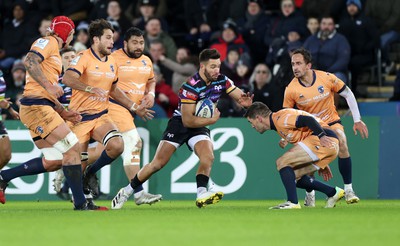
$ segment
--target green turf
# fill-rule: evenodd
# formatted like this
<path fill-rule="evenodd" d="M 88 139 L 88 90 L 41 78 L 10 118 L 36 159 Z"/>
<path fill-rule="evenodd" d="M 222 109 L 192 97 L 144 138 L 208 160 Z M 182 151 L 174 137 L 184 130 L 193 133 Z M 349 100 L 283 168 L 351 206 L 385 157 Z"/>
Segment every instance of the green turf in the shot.
<path fill-rule="evenodd" d="M 164 201 L 151 206 L 137 206 L 130 200 L 122 210 L 98 211 L 73 211 L 71 203 L 65 202 L 31 202 L 9 201 L 4 205 L 0 205 L 0 245 L 8 246 L 13 245 L 134 245 L 142 246 L 149 245 L 311 245 L 398 245 L 400 241 L 400 200 L 363 200 L 358 204 L 348 205 L 342 201 L 335 209 L 323 209 L 324 201 L 317 201 L 317 207 L 298 210 L 267 210 L 269 206 L 276 205 L 280 201 L 235 201 L 223 200 L 218 204 L 199 209 L 194 205 L 194 201 Z M 99 205 L 109 206 L 110 201 L 97 201 Z"/>

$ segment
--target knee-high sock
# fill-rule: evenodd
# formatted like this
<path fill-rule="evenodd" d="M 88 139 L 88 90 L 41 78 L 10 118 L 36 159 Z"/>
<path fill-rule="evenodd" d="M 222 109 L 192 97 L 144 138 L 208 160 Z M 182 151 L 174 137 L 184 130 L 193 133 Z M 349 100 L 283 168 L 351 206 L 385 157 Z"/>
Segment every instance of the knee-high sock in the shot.
<path fill-rule="evenodd" d="M 1 171 L 0 174 L 3 180 L 7 182 L 15 178 L 25 176 L 38 174 L 47 172 L 43 165 L 42 159 L 43 158 L 39 157 L 30 160 L 17 166 L 16 167 Z"/>
<path fill-rule="evenodd" d="M 351 184 L 352 182 L 352 164 L 351 157 L 347 157 L 349 158 L 339 158 L 338 163 L 339 170 L 342 176 L 344 184 Z"/>
<path fill-rule="evenodd" d="M 87 168 L 86 173 L 89 174 L 94 174 L 103 167 L 113 162 L 115 159 L 108 156 L 105 150 L 101 153 L 101 154 L 99 158 L 91 165 Z"/>
<path fill-rule="evenodd" d="M 86 200 L 86 199 L 83 192 L 82 175 L 82 168 L 80 164 L 75 164 L 77 165 L 73 165 L 63 166 L 63 169 L 64 175 L 69 185 L 73 195 L 74 200 L 74 204 L 77 208 L 81 207 L 85 204 Z"/>
<path fill-rule="evenodd" d="M 298 180 L 296 186 L 299 188 L 305 189 L 316 190 L 321 192 L 325 194 L 329 197 L 335 195 L 336 191 L 337 190 L 333 187 L 314 179 L 307 175 L 304 175 L 303 177 Z"/>
<path fill-rule="evenodd" d="M 292 168 L 290 167 L 284 167 L 279 171 L 281 178 L 283 184 L 286 190 L 287 194 L 287 200 L 293 203 L 297 204 L 298 202 L 297 194 L 296 189 L 295 174 Z"/>

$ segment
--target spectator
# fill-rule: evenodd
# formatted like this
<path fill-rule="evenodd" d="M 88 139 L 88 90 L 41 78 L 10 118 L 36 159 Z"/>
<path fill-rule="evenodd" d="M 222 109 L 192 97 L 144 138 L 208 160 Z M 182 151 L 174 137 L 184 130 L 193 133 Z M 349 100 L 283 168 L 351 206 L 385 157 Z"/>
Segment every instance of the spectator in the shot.
<path fill-rule="evenodd" d="M 14 105 L 16 102 L 16 98 L 18 93 L 22 93 L 24 89 L 25 83 L 26 70 L 24 65 L 21 60 L 16 60 L 12 67 L 11 72 L 12 77 L 13 85 L 7 88 L 6 93 L 6 98 L 10 98 Z M 13 108 L 16 109 L 18 108 Z"/>
<path fill-rule="evenodd" d="M 395 81 L 394 86 L 394 91 L 393 96 L 388 100 L 391 101 L 400 101 L 400 69 L 398 69 L 397 72 Z"/>
<path fill-rule="evenodd" d="M 250 70 L 250 65 L 243 61 L 244 60 L 239 60 L 237 65 L 236 68 L 236 72 L 238 76 L 238 79 L 234 81 L 235 85 L 240 87 L 241 86 L 247 87 L 249 86 Z"/>
<path fill-rule="evenodd" d="M 303 43 L 301 40 L 302 40 L 302 37 L 301 32 L 297 26 L 293 26 L 293 27 L 288 29 L 287 44 L 288 48 L 287 46 L 288 51 L 291 51 L 301 47 Z"/>
<path fill-rule="evenodd" d="M 307 25 L 308 31 L 309 31 L 311 35 L 313 35 L 317 33 L 319 29 L 319 25 L 320 25 L 319 21 L 317 17 L 308 17 L 307 21 Z"/>
<path fill-rule="evenodd" d="M 108 6 L 108 1 L 110 0 L 98 0 L 94 1 L 94 4 L 90 12 L 89 20 L 104 19 L 106 19 L 108 16 L 107 12 Z"/>
<path fill-rule="evenodd" d="M 146 24 L 145 33 L 145 52 L 149 52 L 149 47 L 148 45 L 152 42 L 156 40 L 160 41 L 163 45 L 165 51 L 164 55 L 169 58 L 174 60 L 176 55 L 177 50 L 176 45 L 174 41 L 171 36 L 170 36 L 161 29 L 161 23 L 159 19 L 154 17 L 151 17 Z"/>
<path fill-rule="evenodd" d="M 110 18 L 107 19 L 107 20 L 111 25 L 114 30 L 113 35 L 113 39 L 114 43 L 113 46 L 112 51 L 119 50 L 117 49 L 123 48 L 123 42 L 124 42 L 123 38 L 122 31 L 118 22 Z"/>
<path fill-rule="evenodd" d="M 268 47 L 264 43 L 264 36 L 270 24 L 270 19 L 263 10 L 263 2 L 260 0 L 248 0 L 247 9 L 245 13 L 245 16 L 237 21 L 238 30 L 243 36 L 244 40 L 250 49 L 250 55 L 254 63 L 262 62 L 265 58 L 267 53 Z"/>
<path fill-rule="evenodd" d="M 0 67 L 4 72 L 9 71 L 13 64 L 15 60 L 19 59 L 28 52 L 30 45 L 37 34 L 37 27 L 34 27 L 32 23 L 29 22 L 27 12 L 27 7 L 25 2 L 21 1 L 16 1 L 13 7 L 13 19 L 6 22 L 2 31 L 0 35 Z"/>
<path fill-rule="evenodd" d="M 51 22 L 51 18 L 45 18 L 41 20 L 40 25 L 38 31 L 39 29 L 39 33 L 41 37 L 45 37 L 47 32 L 48 32 L 48 28 L 50 27 Z"/>
<path fill-rule="evenodd" d="M 153 63 L 153 64 L 158 65 L 164 78 L 166 83 L 170 85 L 172 84 L 172 71 L 165 66 L 161 63 L 161 57 L 165 57 L 165 49 L 163 43 L 159 40 L 155 40 L 150 43 L 149 55 Z"/>
<path fill-rule="evenodd" d="M 153 68 L 156 79 L 156 86 L 155 90 L 156 96 L 156 103 L 162 107 L 165 111 L 167 114 L 168 118 L 171 118 L 175 110 L 178 106 L 179 101 L 179 97 L 175 94 L 170 85 L 166 84 L 160 69 L 157 65 L 154 65 Z"/>
<path fill-rule="evenodd" d="M 160 60 L 161 64 L 173 72 L 172 77 L 172 88 L 174 93 L 178 94 L 182 84 L 186 81 L 188 77 L 196 73 L 198 68 L 198 61 L 196 56 L 191 56 L 190 52 L 187 48 L 181 47 L 177 49 L 176 58 L 176 62 L 168 58 L 163 55 L 160 56 Z"/>
<path fill-rule="evenodd" d="M 341 34 L 337 33 L 335 26 L 334 19 L 330 16 L 323 16 L 320 22 L 320 30 L 317 34 L 310 36 L 305 42 L 303 47 L 309 50 L 313 58 L 313 62 L 314 68 L 325 71 L 335 74 L 338 78 L 347 83 L 348 79 L 347 72 L 348 74 L 348 67 L 350 59 L 350 46 L 346 38 Z"/>
<path fill-rule="evenodd" d="M 293 26 L 297 26 L 302 36 L 306 36 L 308 32 L 306 26 L 306 20 L 303 16 L 301 12 L 296 10 L 293 0 L 281 0 L 281 11 L 278 16 L 273 19 L 270 26 L 267 30 L 264 37 L 264 42 L 267 47 L 270 46 L 274 39 L 278 38 L 282 38 L 286 39 L 289 31 Z"/>
<path fill-rule="evenodd" d="M 233 47 L 229 48 L 227 53 L 227 57 L 221 64 L 220 73 L 224 74 L 225 75 L 233 81 L 235 81 L 239 80 L 239 77 L 236 72 L 236 67 L 238 63 L 240 56 L 240 51 L 236 47 Z M 226 96 L 226 98 L 231 98 L 228 96 Z"/>
<path fill-rule="evenodd" d="M 344 35 L 349 42 L 351 49 L 351 55 L 349 67 L 351 74 L 351 88 L 355 95 L 358 96 L 357 85 L 359 76 L 363 71 L 367 67 L 375 64 L 376 55 L 375 50 L 379 47 L 378 32 L 374 24 L 371 19 L 365 16 L 362 12 L 362 6 L 360 0 L 347 0 L 347 14 L 340 20 L 338 32 Z"/>
<path fill-rule="evenodd" d="M 218 104 L 218 108 L 221 114 L 220 117 L 243 117 L 246 111 L 243 107 L 234 100 L 225 100 L 223 101 L 219 101 Z M 240 85 L 242 86 L 237 86 L 245 93 L 249 92 L 249 87 L 246 85 Z"/>
<path fill-rule="evenodd" d="M 303 14 L 306 18 L 315 17 L 326 16 L 331 14 L 331 7 L 334 3 L 336 1 L 341 1 L 339 0 L 304 0 L 303 4 L 302 5 L 301 10 Z"/>
<path fill-rule="evenodd" d="M 89 39 L 88 28 L 89 26 L 87 22 L 81 21 L 83 22 L 80 22 L 76 29 L 76 38 L 73 47 L 77 54 L 78 53 L 83 50 L 86 50 L 89 46 Z"/>
<path fill-rule="evenodd" d="M 277 84 L 272 82 L 272 75 L 269 68 L 266 64 L 260 63 L 255 68 L 250 78 L 250 84 L 251 90 L 254 95 L 253 102 L 259 101 L 265 104 L 275 112 L 275 111 L 282 109 L 283 100 L 284 92 L 284 87 L 283 89 Z"/>
<path fill-rule="evenodd" d="M 158 2 L 155 0 L 140 0 L 139 3 L 139 10 L 140 16 L 134 19 L 133 18 L 132 24 L 136 27 L 142 30 L 144 30 L 147 22 L 151 17 L 156 17 L 156 10 Z M 160 17 L 158 17 L 161 22 L 161 27 L 164 32 L 168 32 L 168 25 L 165 19 Z"/>
<path fill-rule="evenodd" d="M 243 39 L 242 35 L 238 33 L 237 26 L 235 22 L 231 19 L 229 19 L 224 22 L 223 27 L 222 33 L 219 35 L 218 40 L 213 43 L 209 48 L 218 50 L 221 56 L 221 61 L 224 61 L 227 55 L 227 51 L 231 48 L 235 48 L 239 50 L 240 54 L 243 58 L 248 57 L 246 58 L 250 60 L 249 49 L 244 40 Z"/>
<path fill-rule="evenodd" d="M 388 0 L 384 1 L 378 0 L 367 0 L 366 5 L 365 14 L 374 20 L 377 26 L 379 32 L 380 38 L 380 46 L 382 50 L 382 59 L 388 66 L 391 62 L 389 59 L 389 50 L 392 43 L 400 41 L 400 1 L 396 0 Z"/>
<path fill-rule="evenodd" d="M 117 22 L 119 27 L 120 33 L 123 33 L 131 27 L 131 23 L 130 22 L 124 14 L 122 13 L 119 1 L 115 0 L 112 0 L 108 2 L 107 8 L 107 12 L 108 16 L 107 15 L 107 20 L 113 20 Z"/>

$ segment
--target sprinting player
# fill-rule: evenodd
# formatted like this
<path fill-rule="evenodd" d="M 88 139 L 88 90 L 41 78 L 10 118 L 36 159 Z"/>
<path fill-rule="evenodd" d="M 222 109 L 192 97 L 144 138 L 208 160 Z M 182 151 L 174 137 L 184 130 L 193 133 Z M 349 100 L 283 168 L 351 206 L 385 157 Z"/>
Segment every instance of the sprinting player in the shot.
<path fill-rule="evenodd" d="M 329 125 L 337 134 L 339 141 L 339 170 L 342 176 L 344 183 L 345 197 L 347 204 L 356 203 L 360 200 L 356 195 L 352 187 L 352 161 L 348 150 L 347 141 L 343 126 L 334 104 L 334 94 L 336 93 L 345 98 L 352 114 L 354 122 L 353 130 L 355 134 L 359 131 L 362 138 L 368 138 L 368 130 L 366 125 L 361 119 L 356 100 L 350 88 L 346 86 L 344 82 L 331 73 L 311 69 L 312 65 L 311 54 L 306 50 L 302 48 L 294 51 L 291 57 L 292 69 L 295 77 L 286 88 L 283 105 L 284 108 L 292 108 L 296 106 L 299 109 L 310 113 L 318 117 Z M 307 190 L 304 206 L 315 207 L 315 194 L 312 190 Z M 282 143 L 281 147 L 285 147 L 285 143 Z"/>
<path fill-rule="evenodd" d="M 82 121 L 72 127 L 73 132 L 77 135 L 81 148 L 81 152 L 87 152 L 90 138 L 102 143 L 105 149 L 94 163 L 86 168 L 84 174 L 84 182 L 85 194 L 90 196 L 89 181 L 102 167 L 111 163 L 123 152 L 124 146 L 121 133 L 111 119 L 108 113 L 109 101 L 110 96 L 123 106 L 146 120 L 153 118 L 152 111 L 147 109 L 142 105 L 138 105 L 127 97 L 124 92 L 117 87 L 118 77 L 118 66 L 114 58 L 110 56 L 113 45 L 113 30 L 110 24 L 105 19 L 101 19 L 92 22 L 89 27 L 89 35 L 91 44 L 90 48 L 79 53 L 77 57 L 72 61 L 63 78 L 63 83 L 73 89 L 71 100 L 69 105 L 69 109 L 79 112 L 82 116 Z M 87 163 L 83 162 L 86 167 Z"/>
<path fill-rule="evenodd" d="M 195 106 L 198 101 L 209 97 L 215 104 L 223 93 L 227 93 L 243 107 L 247 107 L 251 105 L 252 99 L 249 94 L 245 94 L 238 88 L 234 84 L 229 78 L 219 72 L 221 67 L 220 55 L 216 49 L 205 49 L 199 54 L 200 64 L 200 68 L 198 72 L 185 83 L 181 87 L 179 95 L 180 99 L 179 105 L 173 116 L 170 120 L 157 149 L 154 158 L 149 164 L 142 167 L 141 169 L 131 181 L 129 185 L 121 189 L 111 202 L 112 209 L 120 209 L 123 205 L 139 186 L 167 164 L 173 154 L 182 144 L 186 143 L 189 147 L 199 158 L 200 164 L 196 173 L 197 191 L 196 205 L 200 208 L 220 201 L 224 194 L 220 192 L 207 191 L 207 187 L 214 158 L 213 151 L 213 145 L 210 139 L 210 130 L 206 127 L 213 124 L 220 118 L 220 112 L 216 109 L 212 118 L 203 118 L 195 116 Z"/>
<path fill-rule="evenodd" d="M 303 189 L 314 189 L 320 191 L 328 196 L 328 199 L 325 208 L 333 208 L 337 202 L 344 196 L 344 191 L 337 187 L 335 188 L 314 179 L 307 175 L 319 171 L 326 181 L 332 177 L 328 164 L 335 159 L 338 153 L 338 140 L 336 135 L 332 130 L 328 129 L 328 125 L 321 121 L 318 122 L 316 118 L 310 114 L 301 110 L 291 109 L 283 109 L 273 113 L 266 105 L 260 102 L 255 102 L 250 106 L 245 115 L 252 126 L 257 132 L 262 133 L 268 130 L 274 130 L 283 138 L 288 142 L 295 145 L 279 158 L 277 159 L 276 164 L 281 177 L 282 182 L 286 190 L 287 196 L 287 202 L 277 205 L 269 209 L 301 209 L 297 196 L 296 186 Z"/>
<path fill-rule="evenodd" d="M 63 93 L 62 88 L 58 85 L 57 81 L 62 69 L 59 50 L 69 44 L 73 38 L 74 30 L 74 23 L 68 17 L 62 16 L 58 16 L 53 19 L 50 27 L 50 31 L 46 37 L 40 38 L 34 42 L 23 63 L 27 69 L 26 84 L 21 102 L 20 113 L 21 120 L 28 128 L 36 146 L 42 151 L 44 158 L 36 158 L 11 169 L 0 171 L 0 202 L 5 203 L 5 196 L 4 192 L 8 182 L 14 178 L 28 175 L 32 175 L 55 170 L 53 166 L 58 166 L 59 160 L 62 159 L 62 167 L 66 178 L 71 188 L 74 199 L 74 210 L 101 210 L 102 208 L 88 202 L 83 194 L 81 162 L 78 140 L 76 136 L 70 129 L 64 120 L 69 120 L 74 124 L 80 121 L 81 117 L 77 112 L 65 110 L 62 104 L 57 100 Z"/>
<path fill-rule="evenodd" d="M 6 84 L 5 80 L 4 80 L 2 71 L 0 69 L 0 154 L 1 152 L 0 159 L 0 170 L 10 161 L 11 157 L 11 145 L 9 137 L 4 125 L 3 126 L 2 117 L 2 109 L 4 109 L 8 110 L 11 115 L 14 119 L 19 119 L 19 114 L 11 107 L 11 103 L 9 98 L 5 98 Z"/>

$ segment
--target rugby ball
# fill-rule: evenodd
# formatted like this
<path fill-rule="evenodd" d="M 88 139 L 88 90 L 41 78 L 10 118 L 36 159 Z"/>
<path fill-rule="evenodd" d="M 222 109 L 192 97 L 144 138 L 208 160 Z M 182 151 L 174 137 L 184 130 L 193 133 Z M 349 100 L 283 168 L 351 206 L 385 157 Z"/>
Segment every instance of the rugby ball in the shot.
<path fill-rule="evenodd" d="M 195 116 L 200 117 L 206 118 L 210 118 L 212 117 L 214 113 L 215 107 L 214 103 L 209 99 L 207 98 L 201 100 L 196 103 Z"/>

